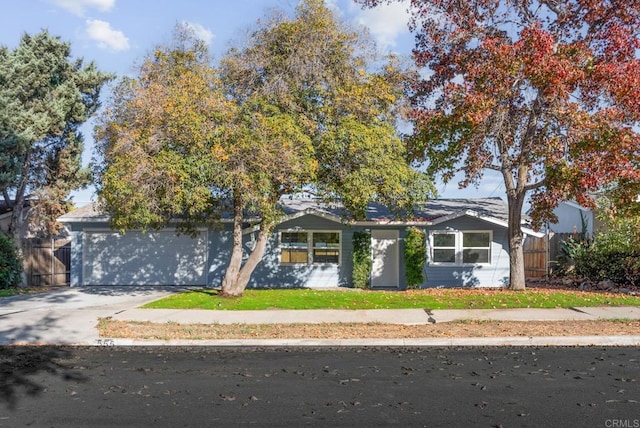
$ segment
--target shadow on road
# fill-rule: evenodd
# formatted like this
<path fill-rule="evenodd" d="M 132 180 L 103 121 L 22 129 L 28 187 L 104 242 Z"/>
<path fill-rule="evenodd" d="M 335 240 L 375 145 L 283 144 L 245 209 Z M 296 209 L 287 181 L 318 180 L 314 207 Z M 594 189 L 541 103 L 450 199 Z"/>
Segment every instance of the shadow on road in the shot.
<path fill-rule="evenodd" d="M 68 287 L 63 288 L 49 289 L 49 290 L 38 292 L 22 294 L 14 296 L 0 298 L 0 307 L 15 303 L 28 302 L 37 302 L 51 304 L 65 303 L 71 300 L 75 297 Z"/>
<path fill-rule="evenodd" d="M 43 339 L 43 331 L 55 326 L 59 322 L 59 318 L 51 315 L 46 315 L 40 319 L 29 324 L 20 325 L 19 327 L 6 327 L 0 329 L 0 346 L 30 343 L 40 343 Z M 3 317 L 1 315 L 0 320 L 1 321 Z"/>
<path fill-rule="evenodd" d="M 72 367 L 61 362 L 61 360 L 68 360 L 72 355 L 71 350 L 53 347 L 19 347 L 5 346 L 0 348 L 0 402 L 10 409 L 15 408 L 21 396 L 38 396 L 44 392 L 44 386 L 42 382 L 42 375 L 58 376 L 65 381 L 86 382 L 87 378 Z"/>
<path fill-rule="evenodd" d="M 203 287 L 173 286 L 89 286 L 85 287 L 76 287 L 72 288 L 68 287 L 52 289 L 46 291 L 31 293 L 8 297 L 0 298 L 0 308 L 15 304 L 29 303 L 50 305 L 79 302 L 82 296 L 128 297 L 138 297 L 149 296 L 164 292 L 174 293 L 190 290 L 200 289 Z"/>
<path fill-rule="evenodd" d="M 196 289 L 201 289 L 202 287 L 169 286 L 87 286 L 85 287 L 78 287 L 75 290 L 82 294 L 102 296 L 143 296 L 156 294 L 159 292 L 179 292 Z"/>

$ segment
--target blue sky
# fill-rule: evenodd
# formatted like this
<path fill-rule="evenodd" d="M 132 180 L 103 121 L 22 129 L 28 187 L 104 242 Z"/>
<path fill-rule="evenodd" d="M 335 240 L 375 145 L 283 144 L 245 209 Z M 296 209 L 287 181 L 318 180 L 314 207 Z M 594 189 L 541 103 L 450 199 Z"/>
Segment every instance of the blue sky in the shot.
<path fill-rule="evenodd" d="M 219 58 L 233 40 L 242 39 L 243 31 L 251 27 L 259 19 L 268 15 L 274 8 L 293 12 L 298 0 L 24 0 L 3 3 L 3 12 L 0 16 L 0 44 L 14 48 L 24 32 L 34 34 L 44 29 L 70 43 L 73 57 L 82 57 L 86 62 L 94 61 L 101 70 L 119 75 L 135 73 L 135 66 L 155 45 L 168 41 L 172 30 L 177 23 L 189 24 L 208 44 L 215 58 Z M 409 54 L 413 45 L 413 36 L 408 32 L 406 6 L 402 4 L 387 5 L 371 10 L 363 10 L 351 0 L 325 0 L 345 20 L 357 25 L 366 26 L 380 48 L 402 54 Z M 438 186 L 441 197 L 466 197 L 505 196 L 500 176 L 488 173 L 479 188 L 459 190 L 455 182 Z M 84 162 L 88 163 L 93 155 L 92 126 L 91 120 L 83 129 L 85 136 Z M 92 188 L 74 193 L 74 202 L 80 206 L 94 198 Z"/>

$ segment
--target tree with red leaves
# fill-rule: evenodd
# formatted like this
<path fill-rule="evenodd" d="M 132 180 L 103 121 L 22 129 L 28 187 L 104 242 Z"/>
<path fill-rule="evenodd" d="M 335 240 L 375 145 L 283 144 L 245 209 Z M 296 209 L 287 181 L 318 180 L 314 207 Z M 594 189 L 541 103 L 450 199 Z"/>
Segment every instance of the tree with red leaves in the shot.
<path fill-rule="evenodd" d="M 423 68 L 422 79 L 414 84 L 413 109 L 414 132 L 411 138 L 415 160 L 427 162 L 430 171 L 442 173 L 445 182 L 461 170 L 465 175 L 460 187 L 478 183 L 486 169 L 499 171 L 504 179 L 508 201 L 510 260 L 510 289 L 525 289 L 523 254 L 522 209 L 527 197 L 531 198 L 531 215 L 536 226 L 553 217 L 552 211 L 559 201 L 573 198 L 585 205 L 593 205 L 592 193 L 614 187 L 620 196 L 630 198 L 640 182 L 639 127 L 640 113 L 640 0 L 410 0 L 410 29 L 415 33 L 416 43 L 413 53 L 417 65 Z M 355 0 L 365 6 L 374 7 L 380 3 L 403 0 Z"/>

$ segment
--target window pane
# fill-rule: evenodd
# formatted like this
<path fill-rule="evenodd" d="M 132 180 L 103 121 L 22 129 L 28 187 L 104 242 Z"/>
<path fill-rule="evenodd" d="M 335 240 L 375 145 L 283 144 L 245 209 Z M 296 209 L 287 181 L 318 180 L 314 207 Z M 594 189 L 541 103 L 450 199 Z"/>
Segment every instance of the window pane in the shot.
<path fill-rule="evenodd" d="M 455 263 L 455 249 L 433 249 L 433 262 L 450 263 Z"/>
<path fill-rule="evenodd" d="M 322 247 L 339 248 L 340 244 L 339 239 L 339 233 L 333 232 L 314 232 L 313 235 L 313 247 Z"/>
<path fill-rule="evenodd" d="M 463 263 L 489 263 L 489 249 L 464 249 L 463 252 Z"/>
<path fill-rule="evenodd" d="M 289 247 L 307 247 L 308 235 L 306 232 L 282 232 L 281 237 L 281 245 Z"/>
<path fill-rule="evenodd" d="M 313 263 L 326 263 L 339 264 L 339 250 L 331 249 L 313 249 Z"/>
<path fill-rule="evenodd" d="M 453 234 L 433 234 L 433 237 L 434 247 L 455 247 L 455 235 Z"/>
<path fill-rule="evenodd" d="M 464 232 L 463 235 L 463 247 L 490 247 L 490 232 Z"/>
<path fill-rule="evenodd" d="M 307 258 L 308 252 L 306 249 L 302 250 L 293 248 L 289 249 L 281 249 L 281 263 L 307 263 Z"/>

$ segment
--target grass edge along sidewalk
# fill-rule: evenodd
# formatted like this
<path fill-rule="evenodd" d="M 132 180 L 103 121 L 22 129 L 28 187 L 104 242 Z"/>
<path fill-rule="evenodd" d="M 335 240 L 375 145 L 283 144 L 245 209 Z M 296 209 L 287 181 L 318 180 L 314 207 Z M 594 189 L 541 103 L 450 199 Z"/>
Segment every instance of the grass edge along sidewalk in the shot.
<path fill-rule="evenodd" d="M 319 339 L 328 340 L 363 339 L 409 339 L 470 337 L 474 338 L 491 337 L 553 337 L 586 336 L 640 336 L 640 320 L 620 319 L 615 320 L 523 321 L 464 320 L 436 324 L 408 325 L 373 323 L 364 323 L 280 324 L 184 324 L 173 322 L 163 323 L 124 321 L 102 318 L 97 326 L 101 338 L 144 340 L 188 340 L 267 339 Z"/>
<path fill-rule="evenodd" d="M 496 289 L 462 288 L 449 288 L 401 291 L 335 290 L 295 289 L 254 289 L 246 290 L 243 297 L 235 299 L 221 298 L 216 289 L 198 289 L 177 293 L 159 300 L 143 305 L 144 309 L 195 309 L 218 310 L 259 310 L 282 309 L 416 309 L 426 308 L 433 309 L 500 309 L 523 308 L 560 308 L 606 306 L 640 306 L 640 296 L 619 293 L 535 288 L 522 291 L 513 291 L 500 288 Z"/>

